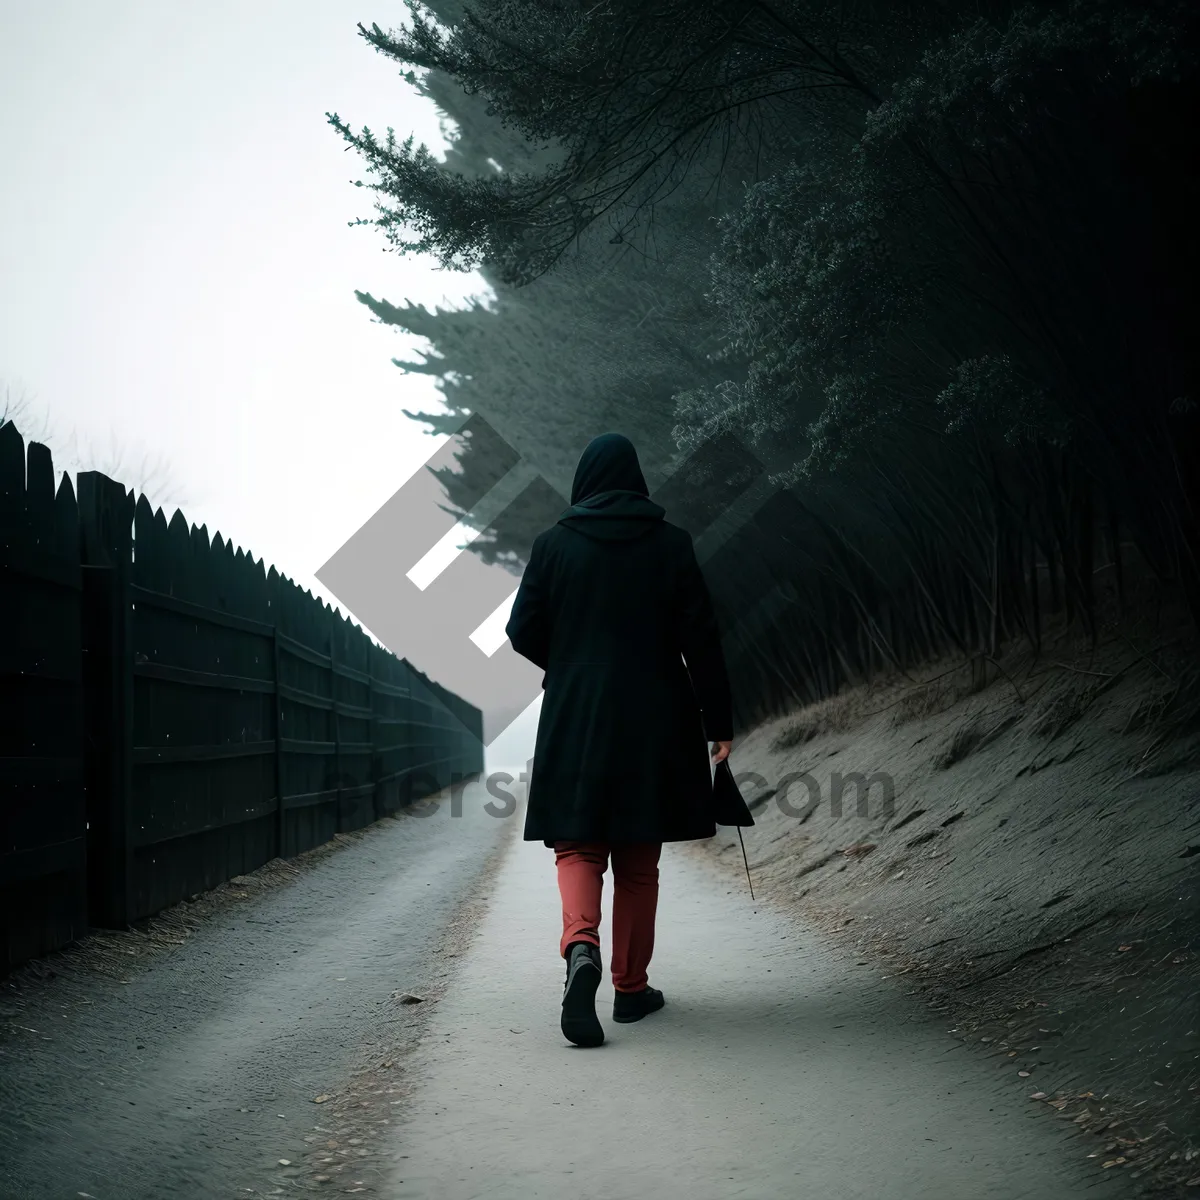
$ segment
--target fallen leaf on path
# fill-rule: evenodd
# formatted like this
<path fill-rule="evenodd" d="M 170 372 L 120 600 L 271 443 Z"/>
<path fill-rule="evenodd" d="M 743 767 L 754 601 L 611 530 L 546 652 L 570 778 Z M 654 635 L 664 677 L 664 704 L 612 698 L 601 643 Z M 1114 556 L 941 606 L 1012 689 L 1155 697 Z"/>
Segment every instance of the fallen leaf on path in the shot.
<path fill-rule="evenodd" d="M 423 1002 L 424 998 L 407 992 L 399 992 L 394 994 L 397 1001 L 403 1004 L 415 1004 Z"/>
<path fill-rule="evenodd" d="M 332 1098 L 330 1094 L 321 1094 L 313 1099 L 313 1102 L 317 1104 L 322 1104 L 328 1101 Z"/>
<path fill-rule="evenodd" d="M 282 1157 L 278 1162 L 280 1166 L 290 1166 L 292 1161 Z"/>
<path fill-rule="evenodd" d="M 1026 1070 L 1018 1071 L 1019 1077 L 1025 1078 L 1029 1077 L 1031 1073 Z"/>
<path fill-rule="evenodd" d="M 1059 1110 L 1061 1110 L 1065 1108 L 1069 1102 L 1065 1097 L 1048 1102 L 1054 1107 Z"/>
<path fill-rule="evenodd" d="M 1040 1100 L 1045 1099 L 1047 1094 L 1044 1092 L 1039 1091 L 1031 1095 L 1030 1099 L 1036 1100 Z"/>
<path fill-rule="evenodd" d="M 1105 1169 L 1124 1163 L 1126 1160 L 1122 1155 L 1117 1157 L 1102 1164 Z"/>

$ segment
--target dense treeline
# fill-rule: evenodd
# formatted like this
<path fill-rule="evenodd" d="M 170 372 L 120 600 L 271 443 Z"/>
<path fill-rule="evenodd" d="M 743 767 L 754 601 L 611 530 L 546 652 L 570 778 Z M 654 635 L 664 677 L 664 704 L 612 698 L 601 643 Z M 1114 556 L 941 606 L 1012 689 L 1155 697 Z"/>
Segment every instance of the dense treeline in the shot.
<path fill-rule="evenodd" d="M 1122 586 L 1129 568 L 1149 571 L 1200 615 L 1194 279 L 1197 271 L 1196 22 L 1192 4 L 1098 0 L 1018 5 L 613 0 L 586 8 L 547 0 L 479 0 L 411 8 L 408 28 L 361 31 L 378 51 L 421 72 L 422 87 L 459 126 L 453 153 L 441 164 L 420 148 L 330 119 L 361 155 L 380 198 L 374 222 L 398 250 L 431 250 L 449 267 L 481 266 L 498 295 L 494 307 L 436 314 L 362 297 L 379 318 L 430 338 L 436 355 L 407 367 L 437 373 L 454 412 L 481 411 L 561 490 L 586 437 L 612 427 L 631 434 L 660 478 L 683 456 L 721 436 L 735 436 L 767 466 L 779 494 L 711 572 L 728 625 L 744 720 L 792 701 L 813 699 L 886 666 L 905 666 L 945 651 L 993 657 L 1013 637 L 1039 644 L 1048 614 L 1061 612 L 1094 633 L 1099 580 Z M 505 525 L 483 553 L 517 563 L 536 529 Z"/>

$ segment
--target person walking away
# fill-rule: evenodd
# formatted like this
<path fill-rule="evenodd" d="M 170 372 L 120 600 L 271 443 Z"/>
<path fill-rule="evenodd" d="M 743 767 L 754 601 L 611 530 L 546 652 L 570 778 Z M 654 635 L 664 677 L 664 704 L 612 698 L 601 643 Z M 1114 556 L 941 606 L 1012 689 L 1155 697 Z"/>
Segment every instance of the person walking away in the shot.
<path fill-rule="evenodd" d="M 615 1023 L 635 1022 L 664 1006 L 663 992 L 649 985 L 648 970 L 654 947 L 660 852 L 664 842 L 709 838 L 716 835 L 706 741 L 714 763 L 725 759 L 733 743 L 730 687 L 713 605 L 689 532 L 665 520 L 665 509 L 651 500 L 634 445 L 621 434 L 606 433 L 589 441 L 577 464 L 568 510 L 535 540 L 505 629 L 514 649 L 545 671 L 523 838 L 554 848 L 563 922 L 559 951 L 566 962 L 561 1029 L 578 1046 L 600 1045 L 605 1033 L 595 1011 L 595 994 L 603 974 L 599 937 L 603 876 L 611 860 L 614 879 L 611 965 Z"/>

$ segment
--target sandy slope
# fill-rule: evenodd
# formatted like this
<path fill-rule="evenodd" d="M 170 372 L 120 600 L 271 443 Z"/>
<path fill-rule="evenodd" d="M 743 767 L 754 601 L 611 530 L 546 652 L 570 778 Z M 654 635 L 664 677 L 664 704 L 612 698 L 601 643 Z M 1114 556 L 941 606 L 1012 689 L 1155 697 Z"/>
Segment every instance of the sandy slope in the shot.
<path fill-rule="evenodd" d="M 1083 1132 L 1072 1152 L 1104 1175 L 1120 1174 L 1172 1190 L 1200 1178 L 1200 893 L 1200 759 L 1195 735 L 1172 727 L 1164 717 L 1172 686 L 1161 666 L 1120 638 L 1098 654 L 1062 646 L 1035 663 L 1015 660 L 984 689 L 972 692 L 962 670 L 925 689 L 903 680 L 854 693 L 761 726 L 736 747 L 732 762 L 759 822 L 745 837 L 759 897 L 821 926 L 916 993 L 972 1048 L 969 1054 L 1019 1098 L 1042 1092 L 1045 1118 Z M 840 817 L 831 810 L 831 783 L 834 772 L 887 772 L 894 780 L 894 811 L 877 783 L 860 814 L 855 787 L 846 788 Z M 743 871 L 735 836 L 725 831 L 694 850 L 727 868 L 732 886 Z M 821 792 L 815 808 L 805 783 L 782 784 L 788 774 L 809 772 Z"/>

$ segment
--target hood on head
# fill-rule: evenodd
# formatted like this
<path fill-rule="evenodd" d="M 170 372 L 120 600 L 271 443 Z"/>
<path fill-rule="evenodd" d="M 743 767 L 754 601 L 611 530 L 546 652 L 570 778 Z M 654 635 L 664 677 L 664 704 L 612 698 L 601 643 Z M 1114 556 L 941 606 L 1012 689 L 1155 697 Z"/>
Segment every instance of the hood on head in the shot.
<path fill-rule="evenodd" d="M 648 498 L 648 490 L 635 449 L 629 439 L 620 434 L 608 433 L 592 439 L 581 455 L 575 474 L 571 496 L 571 507 L 564 511 L 558 523 L 600 540 L 626 540 L 642 536 L 664 518 L 665 510 Z"/>
<path fill-rule="evenodd" d="M 648 497 L 648 488 L 642 472 L 635 448 L 629 439 L 617 433 L 606 433 L 593 438 L 584 449 L 577 464 L 570 500 L 572 506 L 593 495 L 617 490 L 639 493 Z"/>

